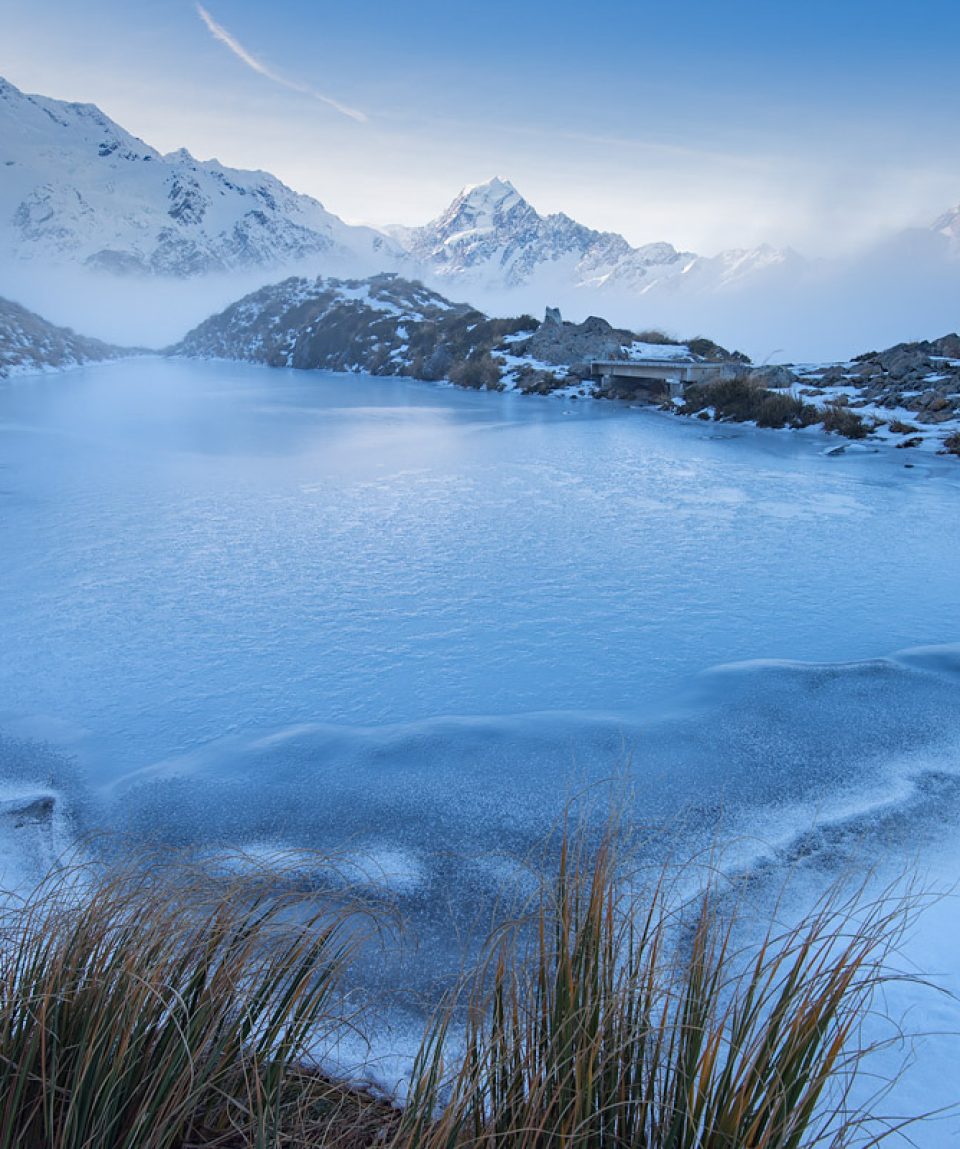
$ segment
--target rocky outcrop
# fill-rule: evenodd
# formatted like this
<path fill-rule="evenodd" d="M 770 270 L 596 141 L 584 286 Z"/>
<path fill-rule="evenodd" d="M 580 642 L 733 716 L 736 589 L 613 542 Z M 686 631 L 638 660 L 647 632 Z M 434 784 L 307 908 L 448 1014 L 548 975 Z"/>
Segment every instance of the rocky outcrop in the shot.
<path fill-rule="evenodd" d="M 576 370 L 577 365 L 589 364 L 591 360 L 627 358 L 629 347 L 637 340 L 635 334 L 623 329 L 616 329 L 601 317 L 591 316 L 579 324 L 549 321 L 545 320 L 530 337 L 515 344 L 514 351 L 553 366 L 565 366 Z"/>
<path fill-rule="evenodd" d="M 376 375 L 406 375 L 433 381 L 448 379 L 464 386 L 503 389 L 501 366 L 491 353 L 505 346 L 505 339 L 536 329 L 537 321 L 528 316 L 515 319 L 492 319 L 466 304 L 453 303 L 418 282 L 387 273 L 362 280 L 291 278 L 247 296 L 191 331 L 180 344 L 168 350 L 173 354 L 230 358 L 294 368 L 365 372 Z"/>
<path fill-rule="evenodd" d="M 115 358 L 132 352 L 94 339 L 79 336 L 69 328 L 55 326 L 17 303 L 0 298 L 0 379 L 13 375 L 68 367 Z"/>
<path fill-rule="evenodd" d="M 247 296 L 191 331 L 170 354 L 232 358 L 278 366 L 364 372 L 377 375 L 406 375 L 432 381 L 444 379 L 466 387 L 544 394 L 569 387 L 581 394 L 601 394 L 599 381 L 591 377 L 590 360 L 659 357 L 666 353 L 679 358 L 697 359 L 688 346 L 661 337 L 655 345 L 596 316 L 577 324 L 565 322 L 554 309 L 539 323 L 531 317 L 491 318 L 468 305 L 454 303 L 417 282 L 386 273 L 363 280 L 291 278 Z M 709 342 L 713 358 L 731 360 L 738 358 Z"/>
<path fill-rule="evenodd" d="M 751 382 L 766 388 L 773 389 L 788 388 L 798 382 L 798 377 L 787 367 L 780 365 L 768 365 L 750 369 L 747 373 L 747 377 Z"/>
<path fill-rule="evenodd" d="M 847 364 L 836 364 L 822 370 L 804 372 L 804 381 L 825 388 L 846 387 L 852 394 L 843 397 L 850 405 L 875 407 L 884 411 L 909 412 L 917 423 L 937 426 L 950 423 L 960 418 L 960 336 L 953 332 L 935 340 L 899 344 L 880 352 L 872 351 L 859 356 Z"/>

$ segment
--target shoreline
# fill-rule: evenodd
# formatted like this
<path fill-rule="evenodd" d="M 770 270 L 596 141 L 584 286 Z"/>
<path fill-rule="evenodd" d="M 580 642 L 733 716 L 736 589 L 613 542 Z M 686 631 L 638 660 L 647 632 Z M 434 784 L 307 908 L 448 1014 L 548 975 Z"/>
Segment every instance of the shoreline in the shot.
<path fill-rule="evenodd" d="M 726 418 L 718 419 L 681 411 L 679 407 L 653 401 L 643 402 L 591 392 L 583 393 L 581 384 L 546 392 L 525 392 L 514 384 L 498 388 L 476 388 L 459 384 L 450 379 L 426 380 L 403 374 L 375 375 L 360 368 L 339 370 L 322 367 L 310 368 L 280 367 L 307 376 L 312 372 L 346 379 L 362 377 L 383 381 L 394 380 L 424 388 L 575 403 L 600 403 L 635 411 L 644 417 L 657 416 L 685 426 L 730 429 L 732 438 L 744 437 L 736 430 L 774 436 L 769 442 L 782 441 L 787 433 L 812 446 L 817 455 L 827 458 L 864 460 L 873 457 L 900 464 L 900 468 L 951 478 L 951 458 L 960 461 L 959 453 L 943 449 L 941 436 L 960 435 L 960 414 L 955 421 L 940 424 L 919 443 L 907 445 L 897 442 L 881 427 L 860 438 L 850 438 L 824 429 L 821 422 L 802 427 L 763 427 L 755 420 Z M 270 364 L 225 356 L 172 354 L 156 350 L 99 360 L 55 366 L 25 367 L 0 376 L 0 387 L 28 383 L 35 380 L 109 366 L 122 366 L 139 361 L 170 361 L 235 365 L 272 371 L 278 369 Z"/>

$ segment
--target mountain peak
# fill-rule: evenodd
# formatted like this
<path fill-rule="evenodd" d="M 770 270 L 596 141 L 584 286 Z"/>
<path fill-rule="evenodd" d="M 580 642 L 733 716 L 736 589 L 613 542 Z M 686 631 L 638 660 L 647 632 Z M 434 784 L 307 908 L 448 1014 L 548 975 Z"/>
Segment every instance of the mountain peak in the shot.
<path fill-rule="evenodd" d="M 960 239 L 960 203 L 942 215 L 931 224 L 931 230 L 938 232 L 951 239 Z"/>
<path fill-rule="evenodd" d="M 464 187 L 444 215 L 449 216 L 465 209 L 483 213 L 493 211 L 501 214 L 519 207 L 525 210 L 533 210 L 509 180 L 495 176 L 481 183 Z"/>
<path fill-rule="evenodd" d="M 467 185 L 460 194 L 464 196 L 497 197 L 510 194 L 519 195 L 515 187 L 510 181 L 498 176 L 493 176 L 487 180 L 474 185 Z"/>

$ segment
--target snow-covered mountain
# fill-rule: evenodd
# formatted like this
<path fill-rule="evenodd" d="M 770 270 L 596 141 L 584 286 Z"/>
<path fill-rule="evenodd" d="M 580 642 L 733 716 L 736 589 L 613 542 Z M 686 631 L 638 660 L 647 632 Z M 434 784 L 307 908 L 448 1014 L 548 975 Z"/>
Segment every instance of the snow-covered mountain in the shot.
<path fill-rule="evenodd" d="M 269 173 L 234 170 L 214 161 L 198 161 L 184 149 L 164 156 L 117 125 L 95 106 L 27 95 L 0 77 L 0 257 L 46 264 L 74 264 L 117 272 L 182 277 L 253 268 L 276 268 L 321 255 L 325 266 L 376 269 L 395 264 L 398 252 L 390 238 L 369 228 L 350 227 L 309 196 L 297 194 Z"/>
<path fill-rule="evenodd" d="M 164 156 L 92 106 L 27 95 L 0 78 L 0 290 L 52 319 L 117 343 L 166 344 L 240 294 L 287 275 L 363 278 L 383 272 L 397 273 L 490 312 L 540 311 L 549 303 L 580 319 L 597 312 L 624 326 L 684 331 L 710 330 L 726 343 L 749 348 L 762 358 L 776 351 L 797 358 L 838 358 L 861 346 L 915 339 L 930 327 L 953 326 L 960 275 L 960 205 L 924 228 L 910 229 L 855 255 L 808 261 L 790 250 L 768 245 L 704 256 L 660 242 L 634 246 L 620 234 L 595 230 L 561 213 L 542 215 L 504 178 L 465 189 L 439 217 L 423 226 L 377 229 L 349 226 L 309 196 L 296 193 L 269 173 L 240 171 L 178 151 Z"/>
<path fill-rule="evenodd" d="M 596 231 L 579 223 L 562 213 L 541 216 L 509 181 L 495 177 L 485 183 L 464 189 L 441 216 L 420 228 L 394 228 L 389 231 L 425 273 L 459 285 L 508 289 L 522 287 L 535 277 L 551 279 L 559 287 L 615 289 L 640 295 L 663 288 L 718 289 L 747 279 L 754 273 L 800 260 L 795 253 L 766 246 L 747 251 L 729 251 L 711 259 L 677 249 L 664 241 L 633 247 L 618 233 Z"/>
<path fill-rule="evenodd" d="M 947 238 L 955 249 L 960 253 L 960 203 L 957 206 L 943 214 L 934 221 L 931 228 L 934 232 Z"/>

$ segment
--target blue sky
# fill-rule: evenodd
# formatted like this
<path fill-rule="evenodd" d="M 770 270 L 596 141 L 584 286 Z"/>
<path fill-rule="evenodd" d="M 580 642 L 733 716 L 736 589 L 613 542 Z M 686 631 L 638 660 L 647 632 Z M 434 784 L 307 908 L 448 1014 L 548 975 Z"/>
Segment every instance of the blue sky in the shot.
<path fill-rule="evenodd" d="M 236 166 L 267 168 L 351 221 L 418 223 L 441 210 L 461 186 L 498 174 L 509 178 L 541 210 L 564 210 L 588 224 L 622 231 L 635 244 L 663 239 L 704 252 L 769 240 L 815 251 L 854 248 L 900 226 L 923 223 L 960 199 L 960 79 L 951 58 L 960 36 L 958 0 L 791 2 L 531 2 L 417 3 L 206 0 L 206 21 L 193 0 L 4 0 L 0 72 L 24 90 L 97 103 L 120 123 L 164 151 L 180 146 Z"/>

